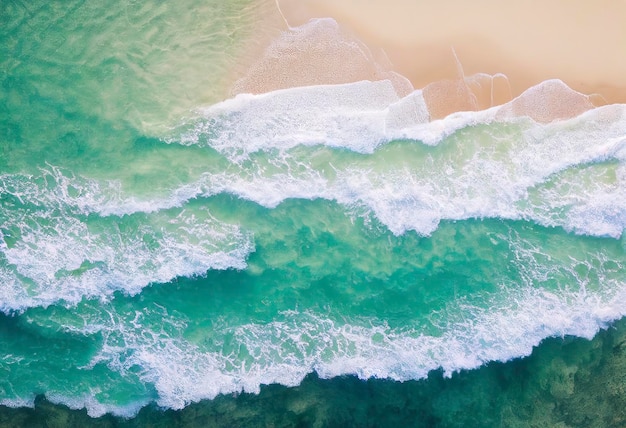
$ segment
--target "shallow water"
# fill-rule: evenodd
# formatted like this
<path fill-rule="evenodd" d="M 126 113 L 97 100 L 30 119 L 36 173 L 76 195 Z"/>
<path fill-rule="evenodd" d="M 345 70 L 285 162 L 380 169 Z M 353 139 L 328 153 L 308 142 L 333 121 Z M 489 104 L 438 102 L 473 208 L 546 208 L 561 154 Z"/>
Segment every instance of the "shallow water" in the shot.
<path fill-rule="evenodd" d="M 189 2 L 182 7 L 155 3 L 3 5 L 1 39 L 3 52 L 0 179 L 0 366 L 6 374 L 0 382 L 1 419 L 8 425 L 156 424 L 279 425 L 391 424 L 457 426 L 489 426 L 542 423 L 588 426 L 591 420 L 617 427 L 624 421 L 621 379 L 626 253 L 626 105 L 612 105 L 564 113 L 541 100 L 580 97 L 558 81 L 548 81 L 509 105 L 432 120 L 422 90 L 402 92 L 394 79 L 285 88 L 257 95 L 243 93 L 224 101 L 227 80 L 263 6 L 242 1 L 227 5 Z"/>

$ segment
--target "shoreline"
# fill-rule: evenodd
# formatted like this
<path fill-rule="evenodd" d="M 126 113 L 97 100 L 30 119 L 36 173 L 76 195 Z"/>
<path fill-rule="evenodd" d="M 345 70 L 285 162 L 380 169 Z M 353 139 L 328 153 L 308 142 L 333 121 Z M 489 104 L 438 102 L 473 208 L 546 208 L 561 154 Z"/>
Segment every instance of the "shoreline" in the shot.
<path fill-rule="evenodd" d="M 590 96 L 594 105 L 626 103 L 626 26 L 621 25 L 626 14 L 626 3 L 608 0 L 592 4 L 583 0 L 556 0 L 546 5 L 533 1 L 522 4 L 502 4 L 494 0 L 479 0 L 471 5 L 458 0 L 426 4 L 403 0 L 396 0 L 401 7 L 390 8 L 381 0 L 335 2 L 331 0 L 278 0 L 275 5 L 275 13 L 268 13 L 265 36 L 275 34 L 284 39 L 278 43 L 297 45 L 299 50 L 315 54 L 295 56 L 291 52 L 280 59 L 275 50 L 271 64 L 262 58 L 248 69 L 248 77 L 256 74 L 255 81 L 234 88 L 234 93 L 247 92 L 258 93 L 276 89 L 311 84 L 344 83 L 361 79 L 376 80 L 395 75 L 397 80 L 408 79 L 414 89 L 422 89 L 435 82 L 448 82 L 445 93 L 458 92 L 459 77 L 465 77 L 466 85 L 478 100 L 473 109 L 489 108 L 489 102 L 481 98 L 493 81 L 494 102 L 490 105 L 500 105 L 518 96 L 526 90 L 544 81 L 558 79 L 577 92 Z M 338 22 L 338 29 L 331 39 L 306 45 L 295 37 L 283 37 L 288 22 L 290 33 L 311 19 L 329 17 Z M 338 43 L 344 47 L 349 44 L 365 46 L 367 61 L 359 57 L 356 71 L 345 65 L 355 62 L 356 52 L 336 49 Z M 450 105 L 441 111 L 457 111 L 468 107 L 467 100 L 445 102 Z M 267 50 L 260 51 L 261 43 L 255 39 L 256 55 L 267 57 Z M 267 45 L 276 45 L 276 39 L 267 39 Z"/>

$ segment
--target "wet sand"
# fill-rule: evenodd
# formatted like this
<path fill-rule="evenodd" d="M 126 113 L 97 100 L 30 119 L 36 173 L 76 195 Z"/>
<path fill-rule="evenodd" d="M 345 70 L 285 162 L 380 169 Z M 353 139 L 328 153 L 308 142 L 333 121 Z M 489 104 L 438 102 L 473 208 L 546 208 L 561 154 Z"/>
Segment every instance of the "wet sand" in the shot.
<path fill-rule="evenodd" d="M 280 7 L 291 25 L 298 25 L 313 17 L 332 17 L 373 48 L 382 48 L 397 72 L 409 78 L 416 88 L 421 88 L 436 80 L 457 78 L 457 68 L 452 49 L 456 52 L 466 77 L 478 73 L 496 74 L 500 72 L 509 78 L 512 95 L 517 96 L 526 89 L 548 79 L 560 79 L 576 91 L 588 94 L 598 93 L 609 103 L 626 103 L 626 0 L 566 0 L 502 2 L 495 0 L 449 0 L 421 2 L 409 0 L 395 0 L 391 2 L 380 0 L 280 0 Z"/>
<path fill-rule="evenodd" d="M 411 92 L 414 88 L 407 78 L 394 71 L 391 63 L 380 49 L 372 49 L 348 29 L 330 17 L 308 21 L 315 16 L 308 16 L 297 24 L 293 24 L 289 15 L 283 15 L 282 5 L 272 0 L 260 0 L 257 7 L 258 22 L 254 31 L 255 36 L 251 39 L 247 50 L 240 55 L 239 63 L 231 77 L 230 88 L 230 95 L 241 93 L 262 93 L 285 88 L 314 85 L 350 83 L 363 80 L 391 80 L 400 96 Z M 306 12 L 294 3 L 290 10 L 297 13 Z"/>

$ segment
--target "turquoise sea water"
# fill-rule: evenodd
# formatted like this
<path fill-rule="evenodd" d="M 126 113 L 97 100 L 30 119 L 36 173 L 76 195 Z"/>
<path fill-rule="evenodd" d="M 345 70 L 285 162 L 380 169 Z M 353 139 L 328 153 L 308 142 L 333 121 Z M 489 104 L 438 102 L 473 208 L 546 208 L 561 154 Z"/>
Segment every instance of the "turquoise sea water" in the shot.
<path fill-rule="evenodd" d="M 161 2 L 3 2 L 0 6 L 0 347 L 0 421 L 9 426 L 259 426 L 398 425 L 441 426 L 624 426 L 626 326 L 620 320 L 626 313 L 626 105 L 601 106 L 574 118 L 544 124 L 505 108 L 456 114 L 430 123 L 420 90 L 402 97 L 389 80 L 310 86 L 228 98 L 224 84 L 265 5 L 248 2 L 201 2 L 190 0 L 175 5 Z M 549 81 L 541 87 L 565 90 L 559 81 Z"/>

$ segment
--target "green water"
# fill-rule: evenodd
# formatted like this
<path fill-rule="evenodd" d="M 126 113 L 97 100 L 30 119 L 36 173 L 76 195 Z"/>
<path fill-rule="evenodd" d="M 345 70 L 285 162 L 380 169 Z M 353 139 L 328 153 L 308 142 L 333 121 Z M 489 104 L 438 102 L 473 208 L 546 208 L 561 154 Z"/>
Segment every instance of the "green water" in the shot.
<path fill-rule="evenodd" d="M 0 422 L 8 426 L 618 426 L 624 425 L 624 300 L 626 296 L 626 110 L 623 105 L 605 106 L 566 121 L 538 124 L 528 118 L 502 117 L 492 112 L 465 113 L 432 123 L 420 121 L 420 91 L 401 99 L 388 81 L 305 87 L 228 99 L 228 83 L 254 33 L 258 17 L 274 4 L 248 1 L 222 3 L 189 1 L 183 3 L 145 2 L 2 3 L 0 11 L 0 346 Z"/>

